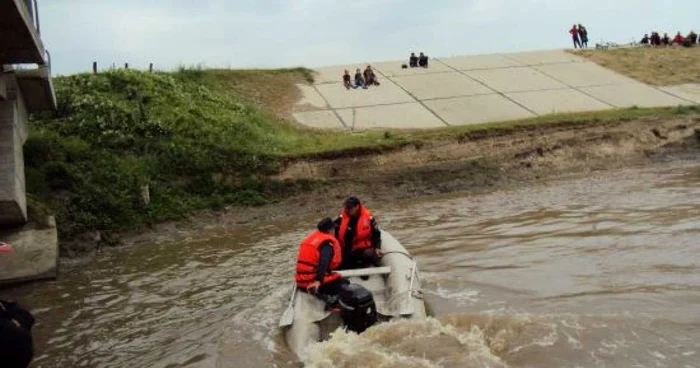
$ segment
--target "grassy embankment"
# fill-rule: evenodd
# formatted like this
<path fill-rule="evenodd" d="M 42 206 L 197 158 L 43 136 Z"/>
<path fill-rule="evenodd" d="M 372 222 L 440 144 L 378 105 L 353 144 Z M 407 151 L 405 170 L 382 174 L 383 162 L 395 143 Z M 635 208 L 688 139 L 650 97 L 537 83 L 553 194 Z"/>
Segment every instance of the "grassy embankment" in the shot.
<path fill-rule="evenodd" d="M 590 50 L 576 51 L 575 54 L 585 57 L 603 66 L 645 83 L 657 86 L 667 86 L 691 83 L 700 83 L 700 46 L 690 47 L 674 47 L 652 48 L 648 47 L 624 48 L 609 50 Z"/>
<path fill-rule="evenodd" d="M 149 73 L 119 70 L 93 75 L 86 74 L 55 78 L 60 111 L 55 117 L 36 117 L 30 127 L 30 136 L 25 146 L 27 184 L 31 203 L 41 202 L 56 214 L 61 240 L 70 240 L 83 233 L 101 230 L 103 239 L 116 232 L 138 228 L 148 224 L 181 218 L 194 210 L 222 207 L 229 204 L 258 205 L 278 200 L 318 184 L 311 182 L 281 182 L 270 179 L 279 171 L 285 160 L 307 159 L 379 152 L 437 140 L 452 140 L 485 131 L 517 129 L 533 124 L 564 124 L 597 123 L 638 119 L 661 119 L 682 114 L 700 114 L 697 108 L 633 109 L 594 113 L 560 115 L 503 123 L 419 131 L 330 132 L 306 129 L 283 118 L 299 93 L 293 85 L 313 78 L 307 70 L 241 71 L 185 69 L 174 73 Z M 150 189 L 150 205 L 144 205 L 140 189 L 147 184 Z"/>

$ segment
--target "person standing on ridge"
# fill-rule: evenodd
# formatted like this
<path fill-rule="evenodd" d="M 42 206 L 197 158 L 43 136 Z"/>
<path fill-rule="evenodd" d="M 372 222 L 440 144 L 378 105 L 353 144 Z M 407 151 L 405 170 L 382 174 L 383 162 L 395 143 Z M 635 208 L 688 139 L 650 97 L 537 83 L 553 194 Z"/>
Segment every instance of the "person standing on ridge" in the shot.
<path fill-rule="evenodd" d="M 300 244 L 297 262 L 295 279 L 298 288 L 316 296 L 335 296 L 339 294 L 344 286 L 349 284 L 349 280 L 342 278 L 340 274 L 335 271 L 340 267 L 342 259 L 342 250 L 340 244 L 334 235 L 336 226 L 332 218 L 324 218 L 317 225 L 317 229 L 304 239 Z"/>
<path fill-rule="evenodd" d="M 572 36 L 575 50 L 577 47 L 580 48 L 582 47 L 580 41 L 578 29 L 576 24 L 574 24 L 572 28 L 569 32 Z"/>
<path fill-rule="evenodd" d="M 383 255 L 381 249 L 381 233 L 377 224 L 370 211 L 368 211 L 357 197 L 350 197 L 346 199 L 341 215 L 334 221 L 338 225 L 336 236 L 342 248 L 343 253 L 341 269 L 351 269 L 368 267 L 376 264 Z"/>
<path fill-rule="evenodd" d="M 580 38 L 580 43 L 582 48 L 587 48 L 588 38 L 588 33 L 586 27 L 585 27 L 581 24 L 578 25 L 578 30 Z"/>

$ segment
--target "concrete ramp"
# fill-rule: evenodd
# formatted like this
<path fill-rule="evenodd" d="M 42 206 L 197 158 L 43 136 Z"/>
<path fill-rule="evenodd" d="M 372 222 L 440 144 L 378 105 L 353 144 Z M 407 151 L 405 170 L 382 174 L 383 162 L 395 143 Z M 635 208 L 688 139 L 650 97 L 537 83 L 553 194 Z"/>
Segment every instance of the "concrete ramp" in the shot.
<path fill-rule="evenodd" d="M 12 249 L 11 253 L 0 253 L 0 285 L 39 280 L 53 279 L 57 278 L 58 258 L 58 243 L 56 225 L 54 220 L 51 216 L 46 223 L 40 226 L 35 224 L 13 229 L 0 230 L 0 241 L 12 244 Z"/>
<path fill-rule="evenodd" d="M 657 88 L 641 83 L 562 50 L 549 50 L 519 53 L 464 56 L 430 59 L 429 68 L 402 68 L 408 61 L 371 62 L 317 69 L 313 86 L 300 86 L 305 96 L 299 110 L 294 115 L 300 123 L 316 128 L 360 130 L 388 128 L 397 129 L 421 129 L 514 120 L 565 112 L 583 112 L 636 106 L 645 107 L 690 105 L 700 103 L 700 89 L 696 84 L 667 88 Z M 357 68 L 363 69 L 371 64 L 382 84 L 364 89 L 346 89 L 342 84 L 343 70 L 349 70 L 353 76 Z"/>

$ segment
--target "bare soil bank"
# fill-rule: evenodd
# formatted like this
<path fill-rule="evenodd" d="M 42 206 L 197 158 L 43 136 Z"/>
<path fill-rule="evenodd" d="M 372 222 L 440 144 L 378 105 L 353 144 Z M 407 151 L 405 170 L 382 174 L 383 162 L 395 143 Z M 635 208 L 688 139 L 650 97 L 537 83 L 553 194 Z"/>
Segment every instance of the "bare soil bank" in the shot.
<path fill-rule="evenodd" d="M 179 240 L 216 229 L 263 221 L 315 214 L 319 217 L 335 214 L 346 195 L 357 195 L 376 207 L 378 203 L 462 191 L 478 191 L 490 188 L 519 185 L 556 178 L 563 175 L 580 174 L 624 167 L 652 164 L 659 161 L 700 158 L 700 118 L 681 116 L 674 119 L 658 119 L 621 122 L 550 124 L 518 127 L 467 133 L 459 137 L 421 145 L 414 144 L 384 151 L 379 150 L 369 151 L 353 150 L 327 157 L 322 155 L 294 159 L 286 163 L 278 179 L 289 180 L 311 179 L 313 183 L 308 191 L 269 205 L 258 207 L 229 207 L 222 211 L 208 211 L 197 213 L 185 221 L 161 224 L 136 234 L 123 234 L 119 244 L 129 245 Z M 84 239 L 70 244 L 63 244 L 64 256 L 82 254 L 93 249 L 100 249 L 99 239 Z"/>

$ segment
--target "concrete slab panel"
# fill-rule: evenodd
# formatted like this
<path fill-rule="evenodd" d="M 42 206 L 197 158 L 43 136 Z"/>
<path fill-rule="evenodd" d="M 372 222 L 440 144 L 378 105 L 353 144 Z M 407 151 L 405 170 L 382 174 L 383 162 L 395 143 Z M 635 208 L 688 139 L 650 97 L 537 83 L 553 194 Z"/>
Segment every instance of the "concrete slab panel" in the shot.
<path fill-rule="evenodd" d="M 548 50 L 544 51 L 538 51 L 504 54 L 504 56 L 515 60 L 526 65 L 533 65 L 552 64 L 561 63 L 582 62 L 586 61 L 583 58 L 573 55 L 562 50 Z"/>
<path fill-rule="evenodd" d="M 535 69 L 566 84 L 575 87 L 583 87 L 620 84 L 636 83 L 633 79 L 629 78 L 593 63 L 587 62 L 575 63 L 552 64 L 536 66 Z"/>
<path fill-rule="evenodd" d="M 342 79 L 345 70 L 348 70 L 354 78 L 356 68 L 361 68 L 361 70 L 364 70 L 364 66 L 367 63 L 358 63 L 356 64 L 351 64 L 335 66 L 322 67 L 313 69 L 314 73 L 314 84 L 335 83 L 342 83 Z"/>
<path fill-rule="evenodd" d="M 690 102 L 677 98 L 657 89 L 641 83 L 608 86 L 586 87 L 580 89 L 596 98 L 614 106 L 622 108 L 635 106 L 642 107 L 662 107 L 667 106 L 690 105 Z"/>
<path fill-rule="evenodd" d="M 47 222 L 39 227 L 32 225 L 14 229 L 0 230 L 0 241 L 12 244 L 12 251 L 8 253 L 0 253 L 0 284 L 9 284 L 34 280 L 53 279 L 57 277 L 58 253 L 58 240 L 54 218 L 49 218 Z"/>
<path fill-rule="evenodd" d="M 441 98 L 487 94 L 491 94 L 495 92 L 482 84 L 458 72 L 450 72 L 452 73 L 428 74 L 397 77 L 393 77 L 392 80 L 419 100 Z"/>
<path fill-rule="evenodd" d="M 353 89 L 349 90 L 344 87 L 342 83 L 316 85 L 319 91 L 329 103 L 332 108 L 344 108 L 391 104 L 410 102 L 415 102 L 415 100 L 403 90 L 390 81 L 385 79 L 380 86 L 374 86 L 367 89 Z"/>
<path fill-rule="evenodd" d="M 565 89 L 569 87 L 553 79 L 530 67 L 515 67 L 515 68 L 480 70 L 475 70 L 463 72 L 471 77 L 480 81 L 489 87 L 500 92 L 515 92 L 530 91 L 552 89 Z"/>
<path fill-rule="evenodd" d="M 696 104 L 700 104 L 700 84 L 685 84 L 683 85 L 672 86 L 666 87 L 659 88 L 678 97 L 691 101 L 695 102 Z"/>
<path fill-rule="evenodd" d="M 499 94 L 494 94 L 490 95 L 485 95 L 426 101 L 425 104 L 450 125 L 465 125 L 521 119 L 535 116 L 536 115 Z"/>
<path fill-rule="evenodd" d="M 554 90 L 512 93 L 506 94 L 506 96 L 540 115 L 559 113 L 574 112 L 597 111 L 611 108 L 611 106 L 595 99 L 575 89 L 568 89 L 566 90 Z"/>
<path fill-rule="evenodd" d="M 408 129 L 430 128 L 445 127 L 446 125 L 432 113 L 419 103 L 409 103 L 405 104 L 401 104 L 336 110 L 348 127 L 354 127 L 354 130 L 363 130 L 381 128 Z"/>
<path fill-rule="evenodd" d="M 328 107 L 325 101 L 322 97 L 314 87 L 314 86 L 303 84 L 297 84 L 297 88 L 301 91 L 302 95 L 301 99 L 297 102 L 296 106 L 303 108 L 311 108 L 324 109 Z"/>
<path fill-rule="evenodd" d="M 371 63 L 372 67 L 378 70 L 383 75 L 387 77 L 426 74 L 445 72 L 454 71 L 446 65 L 434 59 L 429 59 L 429 68 L 420 68 L 422 67 L 401 69 L 402 64 L 408 64 L 408 59 L 401 61 L 394 61 Z"/>
<path fill-rule="evenodd" d="M 335 113 L 329 110 L 325 110 L 323 111 L 311 111 L 294 113 L 293 117 L 300 123 L 313 128 L 330 129 L 345 129 L 345 127 Z"/>
<path fill-rule="evenodd" d="M 524 64 L 512 59 L 496 54 L 491 54 L 489 55 L 461 56 L 446 58 L 441 58 L 440 61 L 453 68 L 460 70 L 467 70 L 490 69 L 524 66 Z"/>

